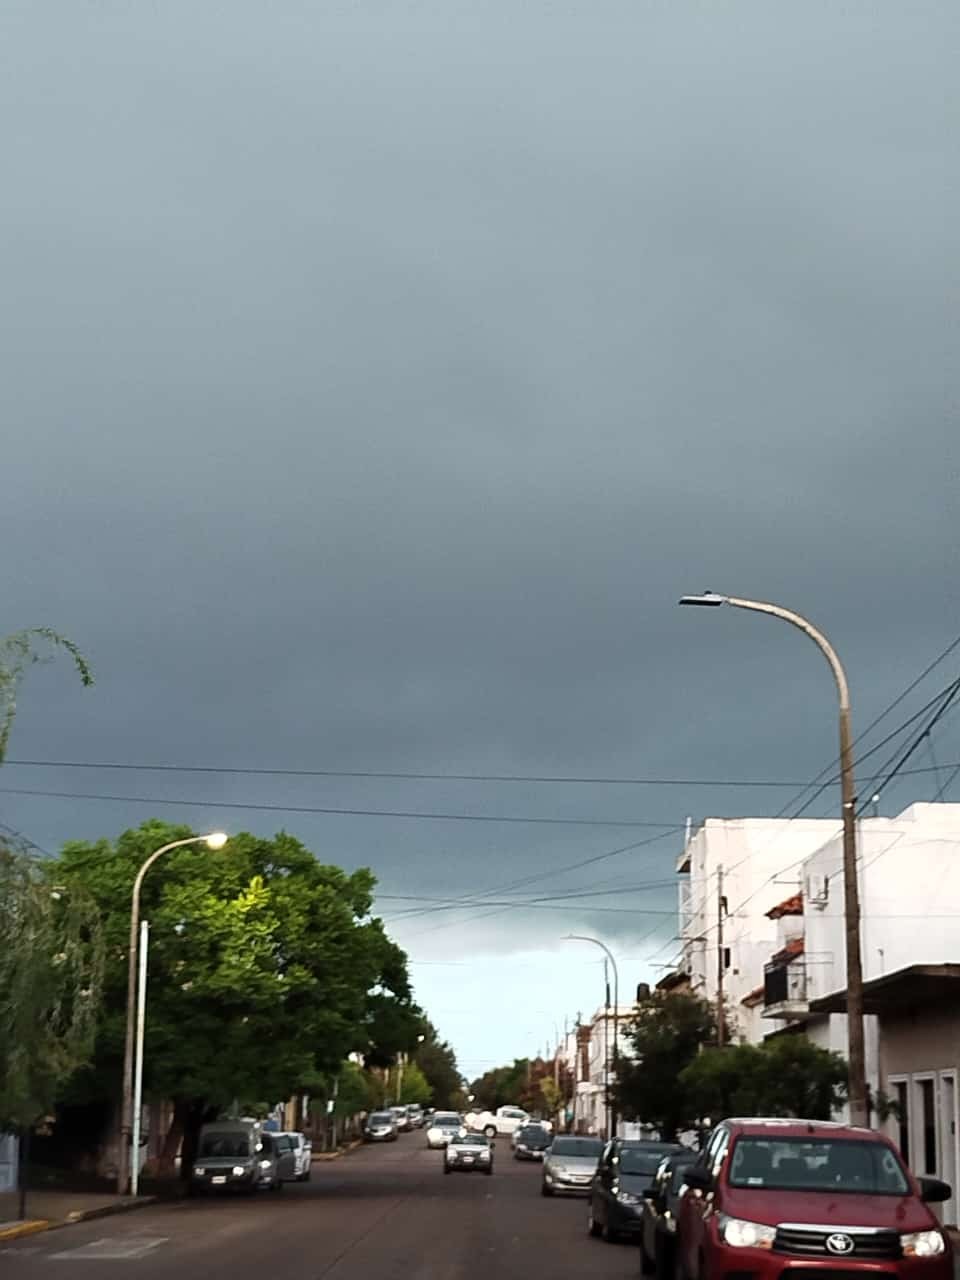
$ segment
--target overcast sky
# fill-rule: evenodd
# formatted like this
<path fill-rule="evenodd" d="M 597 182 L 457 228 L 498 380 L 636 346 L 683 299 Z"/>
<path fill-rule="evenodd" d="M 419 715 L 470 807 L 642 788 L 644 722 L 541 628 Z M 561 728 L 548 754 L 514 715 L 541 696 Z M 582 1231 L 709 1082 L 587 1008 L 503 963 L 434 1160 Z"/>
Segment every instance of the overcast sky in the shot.
<path fill-rule="evenodd" d="M 418 995 L 470 1074 L 537 1047 L 603 996 L 598 950 L 559 939 L 569 931 L 599 935 L 615 948 L 627 989 L 675 953 L 672 870 L 686 816 L 774 813 L 789 789 L 283 777 L 22 766 L 17 759 L 313 770 L 682 779 L 809 779 L 834 753 L 834 696 L 826 666 L 804 638 L 767 618 L 676 609 L 677 595 L 709 587 L 788 603 L 826 627 L 850 668 L 856 724 L 862 727 L 958 633 L 958 199 L 956 2 L 552 0 L 317 0 L 278 3 L 5 0 L 0 6 L 2 631 L 44 623 L 70 634 L 95 663 L 97 689 L 81 691 L 64 665 L 31 672 L 0 790 L 0 818 L 49 850 L 65 839 L 110 836 L 155 814 L 205 827 L 296 832 L 322 859 L 376 870 L 390 927 L 412 955 Z M 591 820 L 594 825 L 307 813 L 295 808 Z M 465 894 L 553 898 L 535 905 L 426 911 Z M 890 813 L 935 793 L 932 775 L 918 775 L 883 798 Z M 934 744 L 941 761 L 960 761 L 960 732 L 947 726 Z M 126 801 L 13 794 L 9 788 L 135 798 Z M 645 839 L 653 842 L 571 871 L 561 868 Z M 954 660 L 918 692 L 926 698 L 958 670 Z M 618 890 L 562 904 L 562 893 Z"/>

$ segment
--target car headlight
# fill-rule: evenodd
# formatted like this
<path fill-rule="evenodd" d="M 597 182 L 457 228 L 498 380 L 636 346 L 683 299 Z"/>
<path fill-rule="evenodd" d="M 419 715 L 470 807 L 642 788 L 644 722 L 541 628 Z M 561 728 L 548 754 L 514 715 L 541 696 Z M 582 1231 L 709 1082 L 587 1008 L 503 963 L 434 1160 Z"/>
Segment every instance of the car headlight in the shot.
<path fill-rule="evenodd" d="M 489 1161 L 491 1157 L 491 1153 L 487 1150 L 479 1152 L 479 1159 L 482 1161 Z"/>
<path fill-rule="evenodd" d="M 944 1238 L 939 1230 L 928 1230 L 923 1232 L 901 1234 L 901 1245 L 904 1256 L 922 1258 L 927 1258 L 942 1255 L 945 1250 Z"/>
<path fill-rule="evenodd" d="M 259 1163 L 259 1168 L 263 1171 L 269 1170 L 271 1168 L 271 1164 L 270 1160 L 261 1160 Z"/>
<path fill-rule="evenodd" d="M 204 1167 L 195 1166 L 193 1171 L 195 1176 L 205 1176 L 206 1171 Z"/>
<path fill-rule="evenodd" d="M 642 1198 L 624 1189 L 617 1188 L 615 1191 L 615 1197 L 619 1203 L 630 1206 L 635 1206 L 642 1203 Z"/>
<path fill-rule="evenodd" d="M 719 1227 L 721 1239 L 728 1245 L 734 1247 L 755 1248 L 767 1250 L 772 1249 L 776 1233 L 776 1227 L 735 1218 L 722 1214 L 719 1217 Z"/>
<path fill-rule="evenodd" d="M 246 1172 L 246 1167 L 238 1165 L 232 1168 L 232 1175 L 236 1177 L 242 1177 Z"/>

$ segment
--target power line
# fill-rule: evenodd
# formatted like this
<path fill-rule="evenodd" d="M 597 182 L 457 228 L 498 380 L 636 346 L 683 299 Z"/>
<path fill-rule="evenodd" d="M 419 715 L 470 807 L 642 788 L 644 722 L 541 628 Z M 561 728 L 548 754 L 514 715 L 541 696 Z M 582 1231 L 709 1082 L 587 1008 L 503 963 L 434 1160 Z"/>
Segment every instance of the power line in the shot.
<path fill-rule="evenodd" d="M 800 787 L 805 790 L 812 784 L 790 779 L 721 779 L 699 778 L 551 775 L 535 774 L 468 774 L 397 771 L 299 769 L 290 768 L 159 764 L 120 762 L 91 762 L 68 760 L 29 760 L 7 759 L 5 767 L 43 768 L 221 775 L 414 781 L 583 785 L 655 786 L 712 788 L 781 789 Z M 927 773 L 934 769 L 918 769 L 910 772 Z"/>
<path fill-rule="evenodd" d="M 210 809 L 234 809 L 330 815 L 382 817 L 405 819 L 444 821 L 533 824 L 566 826 L 659 828 L 665 831 L 677 830 L 677 824 L 631 819 L 564 818 L 540 816 L 460 814 L 456 813 L 307 806 L 285 804 L 206 800 L 69 792 L 19 788 L 0 788 L 0 793 L 27 796 L 108 802 L 192 807 Z"/>

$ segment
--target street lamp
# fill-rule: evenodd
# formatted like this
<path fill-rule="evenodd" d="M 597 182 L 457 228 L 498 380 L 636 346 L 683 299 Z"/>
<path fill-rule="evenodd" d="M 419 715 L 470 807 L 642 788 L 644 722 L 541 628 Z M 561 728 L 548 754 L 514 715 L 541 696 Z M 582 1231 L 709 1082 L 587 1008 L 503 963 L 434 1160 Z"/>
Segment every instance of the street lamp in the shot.
<path fill-rule="evenodd" d="M 565 936 L 565 940 L 577 940 L 591 943 L 601 948 L 612 966 L 614 977 L 613 1055 L 613 1072 L 618 1080 L 619 1062 L 618 1035 L 619 1017 L 619 982 L 617 964 L 611 951 L 601 940 L 591 936 L 569 934 Z M 606 1078 L 605 1087 L 608 1116 L 608 1139 L 616 1136 L 618 1119 L 616 1107 L 610 1096 L 610 1068 L 609 1055 L 605 1055 L 605 1072 Z M 609 1010 L 609 987 L 605 985 L 606 1005 Z M 607 1025 L 605 1021 L 604 1035 L 605 1051 L 607 1040 Z"/>
<path fill-rule="evenodd" d="M 774 604 L 708 592 L 698 596 L 683 596 L 679 604 L 712 607 L 725 605 L 774 616 L 798 628 L 818 646 L 829 664 L 835 680 L 838 695 L 843 845 L 845 939 L 847 979 L 848 1056 L 848 1098 L 851 1124 L 866 1125 L 868 1121 L 863 1015 L 863 982 L 860 931 L 860 910 L 856 860 L 855 785 L 849 690 L 845 672 L 838 656 L 824 634 L 799 614 Z"/>
<path fill-rule="evenodd" d="M 176 848 L 204 842 L 210 850 L 220 850 L 227 844 L 228 836 L 221 831 L 171 842 L 154 851 L 141 865 L 133 885 L 128 956 L 127 1002 L 121 1116 L 121 1142 L 118 1163 L 117 1192 L 121 1195 L 125 1193 L 133 1169 L 138 1168 L 139 1152 L 131 1149 L 134 1126 L 133 1117 L 133 1067 L 137 996 L 138 940 L 141 886 L 148 870 L 162 855 Z M 140 1026 L 138 1034 L 142 1036 L 143 1009 L 141 1008 Z"/>

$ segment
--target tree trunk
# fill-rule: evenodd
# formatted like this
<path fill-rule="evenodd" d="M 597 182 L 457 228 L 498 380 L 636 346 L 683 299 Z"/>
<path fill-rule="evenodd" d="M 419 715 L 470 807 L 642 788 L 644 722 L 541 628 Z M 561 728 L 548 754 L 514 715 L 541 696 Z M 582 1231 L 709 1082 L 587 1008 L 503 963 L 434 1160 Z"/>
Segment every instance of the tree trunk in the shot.
<path fill-rule="evenodd" d="M 157 1170 L 159 1178 L 173 1178 L 175 1174 L 175 1160 L 180 1149 L 184 1134 L 189 1103 L 186 1099 L 176 1098 L 174 1102 L 173 1114 L 158 1160 Z"/>

